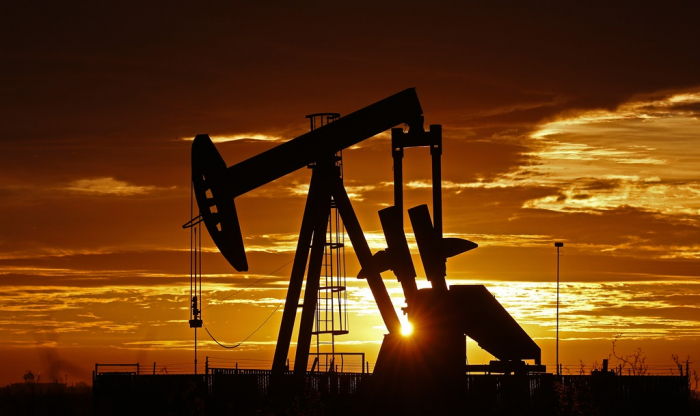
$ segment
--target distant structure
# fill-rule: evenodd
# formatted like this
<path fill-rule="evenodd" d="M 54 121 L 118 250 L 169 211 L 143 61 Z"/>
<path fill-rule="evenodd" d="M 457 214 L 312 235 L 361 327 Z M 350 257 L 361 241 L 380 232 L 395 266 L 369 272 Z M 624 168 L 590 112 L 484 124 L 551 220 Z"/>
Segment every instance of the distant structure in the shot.
<path fill-rule="evenodd" d="M 34 383 L 35 381 L 35 376 L 29 369 L 23 376 L 25 383 Z"/>

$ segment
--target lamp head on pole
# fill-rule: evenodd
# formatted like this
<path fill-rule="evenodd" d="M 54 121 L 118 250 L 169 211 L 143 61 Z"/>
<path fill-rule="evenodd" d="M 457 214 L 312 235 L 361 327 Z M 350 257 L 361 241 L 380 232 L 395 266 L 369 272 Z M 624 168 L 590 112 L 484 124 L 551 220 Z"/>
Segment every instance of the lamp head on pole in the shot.
<path fill-rule="evenodd" d="M 563 245 L 563 242 L 556 242 L 554 243 L 555 247 L 563 247 L 564 243 Z"/>

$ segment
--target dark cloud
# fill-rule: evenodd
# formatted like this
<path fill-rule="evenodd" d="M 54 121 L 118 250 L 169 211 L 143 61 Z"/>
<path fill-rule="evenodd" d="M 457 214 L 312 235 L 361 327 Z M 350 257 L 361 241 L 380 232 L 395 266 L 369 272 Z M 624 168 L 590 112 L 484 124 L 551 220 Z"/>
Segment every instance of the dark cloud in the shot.
<path fill-rule="evenodd" d="M 309 112 L 332 104 L 343 113 L 408 86 L 418 86 L 432 115 L 461 109 L 462 115 L 528 104 L 555 96 L 563 105 L 504 113 L 503 122 L 513 115 L 518 123 L 533 123 L 566 107 L 613 107 L 636 94 L 697 84 L 697 57 L 688 51 L 698 49 L 697 6 L 564 5 L 554 2 L 535 5 L 489 4 L 476 5 L 456 3 L 438 6 L 396 4 L 314 7 L 217 5 L 213 6 L 169 5 L 164 15 L 162 6 L 43 6 L 37 10 L 26 5 L 8 8 L 3 24 L 7 42 L 4 91 L 5 113 L 14 122 L 4 125 L 4 139 L 75 139 L 126 140 L 139 131 L 151 140 L 185 135 L 201 131 L 257 131 L 263 126 L 280 126 L 291 111 Z"/>
<path fill-rule="evenodd" d="M 623 182 L 619 179 L 611 179 L 589 178 L 577 178 L 575 181 L 578 187 L 585 190 L 594 191 L 603 191 L 612 190 L 619 187 Z"/>

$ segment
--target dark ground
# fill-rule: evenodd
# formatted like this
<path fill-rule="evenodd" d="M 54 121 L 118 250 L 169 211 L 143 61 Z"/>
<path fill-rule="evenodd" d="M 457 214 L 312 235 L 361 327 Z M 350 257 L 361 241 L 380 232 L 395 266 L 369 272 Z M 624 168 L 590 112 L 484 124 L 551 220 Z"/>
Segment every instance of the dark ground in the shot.
<path fill-rule="evenodd" d="M 0 416 L 86 416 L 93 415 L 92 387 L 85 384 L 80 384 L 76 386 L 68 386 L 58 383 L 17 383 L 0 388 Z"/>
<path fill-rule="evenodd" d="M 0 416 L 60 416 L 64 415 L 89 416 L 100 413 L 93 413 L 93 387 L 83 384 L 76 386 L 68 386 L 57 383 L 18 383 L 0 388 Z M 559 392 L 561 401 L 557 414 L 565 415 L 604 414 L 608 413 L 599 409 L 588 408 L 590 404 L 583 392 L 574 390 L 570 388 Z M 256 413 L 263 414 L 316 415 L 333 414 L 318 400 L 309 400 L 308 396 L 303 399 L 295 401 L 292 406 L 277 408 L 265 406 Z M 181 406 L 174 412 L 172 407 L 164 406 L 162 400 L 155 400 L 161 403 L 160 409 L 169 409 L 165 414 L 175 414 L 192 415 L 209 413 L 191 406 Z M 700 416 L 700 395 L 695 392 L 691 394 L 690 408 L 687 414 L 691 416 Z M 223 414 L 237 414 L 233 409 L 223 410 Z M 136 414 L 141 414 L 138 409 L 134 409 Z M 155 415 L 159 413 L 149 413 Z"/>

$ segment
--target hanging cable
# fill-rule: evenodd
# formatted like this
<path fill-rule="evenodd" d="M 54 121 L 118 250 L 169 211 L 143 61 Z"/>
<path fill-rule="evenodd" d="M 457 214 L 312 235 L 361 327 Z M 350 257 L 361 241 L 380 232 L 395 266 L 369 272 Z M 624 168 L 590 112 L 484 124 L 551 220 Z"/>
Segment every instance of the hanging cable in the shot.
<path fill-rule="evenodd" d="M 194 269 L 193 260 L 193 251 L 194 247 L 193 238 L 193 231 L 190 226 L 190 251 L 189 255 L 190 265 L 190 297 L 189 295 L 190 303 L 193 296 L 193 273 Z M 194 217 L 193 216 L 194 196 L 194 186 L 192 181 L 191 184 L 191 213 L 190 218 Z M 192 319 L 192 316 L 189 317 Z"/>
<path fill-rule="evenodd" d="M 198 257 L 199 255 L 199 297 L 198 302 L 199 300 L 199 305 L 198 310 L 201 317 L 202 307 L 202 256 L 202 244 L 201 240 L 202 236 L 201 221 L 200 221 L 197 226 L 199 230 L 199 239 L 198 243 L 199 251 Z M 196 277 L 195 277 L 195 288 L 197 284 Z M 201 217 L 201 212 L 200 215 Z"/>
<path fill-rule="evenodd" d="M 190 216 L 191 220 L 184 224 L 182 228 L 190 228 L 190 300 L 192 300 L 192 314 L 191 318 L 197 319 L 202 311 L 217 304 L 212 304 L 202 309 L 202 287 L 201 289 L 202 277 L 201 267 L 202 259 L 201 241 L 202 227 L 201 228 L 202 217 L 201 212 L 194 218 L 194 185 L 192 182 L 191 187 L 191 211 Z M 232 349 L 239 347 L 251 337 L 268 322 L 271 317 L 277 312 L 284 302 L 281 302 L 263 322 L 259 327 L 254 330 L 251 334 L 238 344 L 231 346 L 227 346 L 216 340 L 206 326 L 202 324 L 200 319 L 200 326 L 203 326 L 207 333 L 214 342 L 223 348 Z M 272 275 L 293 262 L 294 258 L 278 268 L 247 286 L 220 300 L 222 301 L 228 299 L 247 289 Z M 199 295 L 197 300 L 197 286 L 199 283 Z M 196 326 L 195 328 L 195 341 L 196 339 Z M 196 340 L 195 342 L 195 352 L 196 350 Z"/>
<path fill-rule="evenodd" d="M 213 341 L 220 346 L 227 349 L 234 349 L 240 346 L 244 343 L 251 337 L 267 323 L 267 322 L 282 305 L 285 302 L 281 302 L 273 311 L 263 322 L 260 326 L 256 329 L 242 341 L 235 345 L 231 346 L 227 346 L 221 343 L 213 337 L 213 336 L 206 326 L 204 326 L 205 330 Z"/>

